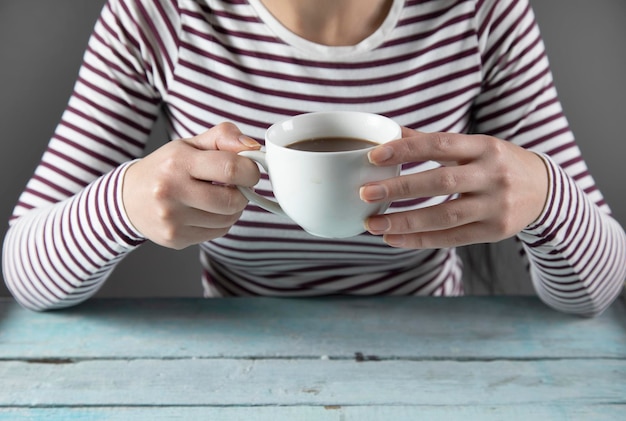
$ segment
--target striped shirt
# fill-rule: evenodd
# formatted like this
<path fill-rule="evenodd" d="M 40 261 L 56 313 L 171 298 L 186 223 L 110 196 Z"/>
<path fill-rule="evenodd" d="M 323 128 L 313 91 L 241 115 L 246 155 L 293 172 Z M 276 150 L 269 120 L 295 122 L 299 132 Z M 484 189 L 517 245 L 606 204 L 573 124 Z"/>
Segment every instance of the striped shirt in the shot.
<path fill-rule="evenodd" d="M 558 101 L 540 34 L 527 0 L 395 0 L 379 30 L 356 45 L 331 47 L 312 43 L 288 31 L 256 0 L 108 0 L 93 31 L 70 102 L 40 162 L 14 210 L 3 248 L 3 272 L 10 291 L 23 306 L 39 311 L 81 303 L 96 292 L 120 261 L 145 240 L 129 221 L 121 201 L 122 178 L 129 163 L 140 157 L 159 110 L 164 110 L 171 139 L 192 137 L 224 121 L 232 121 L 246 134 L 262 142 L 264 131 L 274 122 L 299 113 L 326 110 L 355 110 L 383 114 L 405 126 L 428 132 L 488 133 L 540 153 L 546 160 L 551 182 L 549 199 L 541 216 L 517 236 L 527 257 L 530 276 L 539 296 L 550 306 L 568 312 L 593 316 L 606 308 L 620 292 L 625 275 L 626 238 L 588 172 Z M 387 247 L 378 236 L 366 234 L 341 240 L 315 238 L 285 219 L 250 205 L 226 236 L 200 245 L 206 296 L 257 295 L 286 296 L 317 296 L 335 294 L 462 295 L 462 265 L 454 249 L 410 250 Z M 437 197 L 393 202 L 391 213 L 442 203 L 451 197 Z M 433 163 L 405 164 L 403 174 L 430 169 Z M 264 173 L 256 191 L 271 197 L 271 184 Z"/>

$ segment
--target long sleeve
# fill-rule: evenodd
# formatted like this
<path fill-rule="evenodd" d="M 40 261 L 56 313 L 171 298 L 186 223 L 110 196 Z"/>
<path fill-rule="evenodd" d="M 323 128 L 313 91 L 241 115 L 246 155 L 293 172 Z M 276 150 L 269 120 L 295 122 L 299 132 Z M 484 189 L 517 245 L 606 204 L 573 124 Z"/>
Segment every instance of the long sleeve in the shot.
<path fill-rule="evenodd" d="M 119 261 L 144 240 L 126 217 L 121 199 L 123 177 L 129 162 L 141 155 L 158 111 L 169 69 L 167 61 L 176 51 L 176 43 L 159 34 L 150 33 L 147 21 L 175 15 L 175 11 L 166 11 L 160 6 L 149 12 L 139 4 L 130 7 L 122 1 L 108 1 L 90 39 L 73 93 L 60 122 L 38 166 L 15 207 L 3 247 L 3 272 L 6 284 L 16 299 L 27 308 L 41 310 L 69 306 L 85 300 L 96 292 Z M 156 48 L 166 49 L 171 55 L 155 55 Z"/>
<path fill-rule="evenodd" d="M 609 306 L 622 289 L 626 270 L 626 244 L 622 227 L 609 215 L 598 208 L 587 196 L 582 188 L 560 167 L 548 158 L 547 163 L 550 175 L 550 200 L 540 218 L 519 235 L 531 263 L 530 267 L 532 280 L 538 295 L 548 304 L 562 311 L 587 315 L 597 315 Z"/>
<path fill-rule="evenodd" d="M 621 291 L 626 274 L 626 237 L 622 228 L 611 216 L 610 211 L 588 170 L 562 111 L 556 92 L 545 51 L 533 13 L 527 1 L 495 1 L 491 2 L 479 2 L 479 34 L 483 64 L 484 82 L 481 94 L 475 104 L 476 131 L 491 134 L 542 154 L 545 159 L 551 182 L 548 203 L 538 220 L 518 235 L 528 258 L 531 277 L 537 293 L 547 304 L 561 311 L 584 315 L 595 315 L 607 308 Z"/>
<path fill-rule="evenodd" d="M 119 261 L 143 241 L 141 237 L 124 217 L 121 201 L 121 184 L 127 164 L 122 166 L 99 178 L 76 195 L 50 206 L 34 209 L 17 219 L 8 232 L 3 246 L 3 266 L 6 283 L 13 295 L 23 306 L 35 310 L 50 309 L 74 305 L 92 296 L 102 284 Z"/>

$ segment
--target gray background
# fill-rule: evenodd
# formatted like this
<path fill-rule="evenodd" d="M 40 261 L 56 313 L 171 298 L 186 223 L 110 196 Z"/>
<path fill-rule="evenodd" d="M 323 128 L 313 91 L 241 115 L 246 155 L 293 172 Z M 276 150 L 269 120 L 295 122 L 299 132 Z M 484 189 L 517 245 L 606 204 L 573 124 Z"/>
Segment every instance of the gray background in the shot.
<path fill-rule="evenodd" d="M 59 119 L 69 97 L 89 34 L 103 4 L 103 0 L 0 0 L 0 125 L 3 151 L 0 157 L 0 220 L 7 221 L 20 192 L 34 169 Z M 626 152 L 626 137 L 621 125 L 626 123 L 626 81 L 626 2 L 622 0 L 531 0 L 545 40 L 562 103 L 591 170 L 618 220 L 626 226 L 626 201 L 623 196 L 626 171 L 623 157 Z M 100 292 L 100 296 L 197 296 L 201 294 L 199 265 L 195 246 L 179 252 L 148 244 L 132 254 L 123 262 Z M 505 284 L 486 287 L 477 276 L 468 276 L 469 292 L 530 293 L 529 285 L 513 277 Z M 509 242 L 496 250 L 479 246 L 473 249 L 471 255 L 488 251 L 491 257 L 503 261 L 496 274 L 507 274 L 512 266 L 517 267 Z M 155 128 L 148 151 L 155 149 L 165 137 L 163 126 L 160 122 Z M 9 295 L 2 281 L 0 295 Z M 1 231 L 3 238 L 7 226 L 5 221 Z"/>

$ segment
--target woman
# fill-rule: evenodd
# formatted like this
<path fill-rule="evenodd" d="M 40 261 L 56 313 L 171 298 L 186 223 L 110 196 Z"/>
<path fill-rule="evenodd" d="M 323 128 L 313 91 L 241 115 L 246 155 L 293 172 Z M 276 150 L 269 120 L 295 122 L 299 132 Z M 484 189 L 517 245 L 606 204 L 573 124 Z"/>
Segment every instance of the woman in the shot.
<path fill-rule="evenodd" d="M 558 101 L 539 32 L 528 1 L 310 0 L 167 1 L 109 0 L 91 37 L 72 97 L 41 162 L 18 202 L 4 244 L 3 269 L 8 287 L 21 304 L 36 311 L 73 305 L 95 294 L 120 260 L 147 240 L 176 249 L 199 243 L 206 296 L 248 295 L 309 296 L 336 294 L 462 295 L 461 266 L 454 247 L 518 236 L 528 260 L 530 277 L 539 296 L 555 309 L 590 316 L 605 310 L 621 290 L 625 274 L 626 238 L 588 173 Z M 365 225 L 369 233 L 346 240 L 329 240 L 310 237 L 291 222 L 249 205 L 233 185 L 254 186 L 259 179 L 258 167 L 235 153 L 260 147 L 266 127 L 293 114 L 330 109 L 367 111 L 387 115 L 404 126 L 403 139 L 370 152 L 374 165 L 403 164 L 402 176 L 360 189 L 364 201 L 394 200 L 389 214 L 371 217 Z M 150 129 L 161 106 L 167 117 L 172 141 L 140 159 Z M 264 173 L 256 189 L 270 195 L 271 187 Z"/>

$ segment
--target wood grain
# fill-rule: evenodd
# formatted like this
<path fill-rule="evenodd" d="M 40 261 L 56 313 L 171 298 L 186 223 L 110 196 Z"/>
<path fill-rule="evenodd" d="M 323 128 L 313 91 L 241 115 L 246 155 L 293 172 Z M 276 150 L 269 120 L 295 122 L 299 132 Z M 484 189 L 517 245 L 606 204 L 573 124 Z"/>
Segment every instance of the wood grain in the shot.
<path fill-rule="evenodd" d="M 250 407 L 125 407 L 103 408 L 60 408 L 32 409 L 28 408 L 0 409 L 0 421 L 164 421 L 177 420 L 186 421 L 195 420 L 230 421 L 276 421 L 280 420 L 299 421 L 356 421 L 373 420 L 414 421 L 418 420 L 437 421 L 471 420 L 492 421 L 566 420 L 571 421 L 616 421 L 624 418 L 624 408 L 619 405 L 602 405 L 565 407 L 557 405 L 541 406 L 520 405 L 516 406 L 389 406 L 384 407 L 364 405 L 360 406 L 276 406 Z"/>
<path fill-rule="evenodd" d="M 94 300 L 70 310 L 40 314 L 23 310 L 9 300 L 0 301 L 0 359 L 49 358 L 139 358 L 198 357 L 290 357 L 317 358 L 325 355 L 340 358 L 351 358 L 357 352 L 382 358 L 436 359 L 559 358 L 575 357 L 626 358 L 626 311 L 622 301 L 613 306 L 601 317 L 586 319 L 563 314 L 550 309 L 533 297 L 466 297 L 462 298 L 386 297 L 387 298 L 277 299 L 270 298 L 117 300 Z"/>
<path fill-rule="evenodd" d="M 537 405 L 590 405 L 626 403 L 626 360 L 560 360 L 514 361 L 500 360 L 484 362 L 470 361 L 418 361 L 396 360 L 361 362 L 342 360 L 273 359 L 268 360 L 232 359 L 187 359 L 179 360 L 140 359 L 136 360 L 108 360 L 55 363 L 0 362 L 0 378 L 12 380 L 12 387 L 2 391 L 0 406 L 94 406 L 162 405 L 171 406 L 204 405 L 218 406 L 295 405 L 510 405 L 514 404 Z"/>
<path fill-rule="evenodd" d="M 455 419 L 474 420 L 605 420 L 626 419 L 626 306 L 620 300 L 600 317 L 588 319 L 564 315 L 547 308 L 534 297 L 468 297 L 452 299 L 414 297 L 390 298 L 275 299 L 271 298 L 93 300 L 80 307 L 59 312 L 33 313 L 20 308 L 10 300 L 0 300 L 0 420 L 154 420 L 167 419 L 256 420 L 444 420 Z"/>

